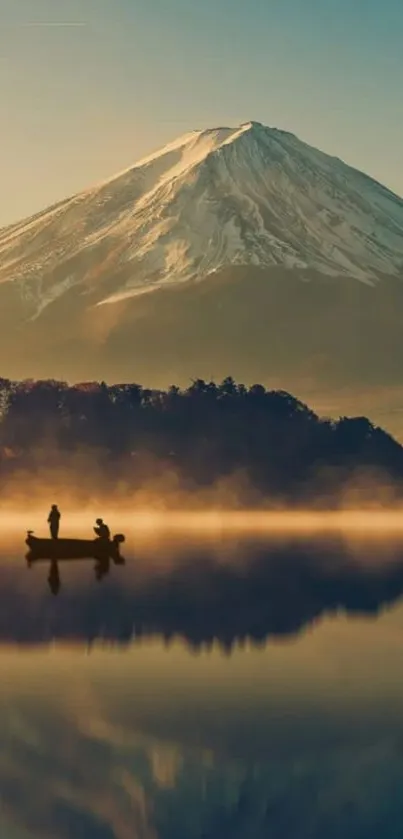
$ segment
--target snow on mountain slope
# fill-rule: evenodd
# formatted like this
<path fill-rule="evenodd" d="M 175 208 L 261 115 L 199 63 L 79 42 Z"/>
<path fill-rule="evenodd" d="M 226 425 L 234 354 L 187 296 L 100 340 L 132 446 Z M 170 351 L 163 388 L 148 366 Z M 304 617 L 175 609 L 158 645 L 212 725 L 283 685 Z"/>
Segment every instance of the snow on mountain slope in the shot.
<path fill-rule="evenodd" d="M 278 265 L 303 271 L 310 270 L 333 276 L 345 275 L 373 285 L 381 275 L 403 276 L 403 200 L 375 181 L 338 160 L 308 146 L 292 134 L 250 122 L 235 128 L 220 128 L 189 133 L 112 178 L 26 220 L 0 231 L 0 282 L 14 282 L 34 317 L 74 286 L 81 293 L 95 295 L 97 304 L 111 302 L 166 284 L 204 277 L 231 265 L 250 265 L 265 268 Z"/>

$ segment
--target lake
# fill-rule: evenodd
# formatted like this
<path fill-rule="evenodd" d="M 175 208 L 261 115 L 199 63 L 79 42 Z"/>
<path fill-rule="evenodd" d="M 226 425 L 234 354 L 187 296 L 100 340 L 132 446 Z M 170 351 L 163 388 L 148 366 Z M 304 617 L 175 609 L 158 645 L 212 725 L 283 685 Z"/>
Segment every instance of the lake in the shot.
<path fill-rule="evenodd" d="M 24 537 L 9 528 L 4 537 L 0 563 L 0 652 L 2 680 L 0 690 L 0 839 L 68 839 L 264 839 L 402 839 L 403 826 L 403 538 L 398 534 L 348 538 L 342 533 L 248 533 L 181 531 L 142 532 L 126 526 L 125 567 L 112 565 L 104 579 L 96 580 L 93 561 L 59 564 L 59 589 L 52 594 L 48 563 L 26 567 Z"/>

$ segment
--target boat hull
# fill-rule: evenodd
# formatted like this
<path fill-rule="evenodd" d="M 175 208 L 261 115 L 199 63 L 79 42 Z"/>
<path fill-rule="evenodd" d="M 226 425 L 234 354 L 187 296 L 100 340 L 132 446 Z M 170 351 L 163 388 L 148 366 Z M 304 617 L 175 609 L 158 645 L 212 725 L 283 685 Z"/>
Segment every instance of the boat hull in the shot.
<path fill-rule="evenodd" d="M 49 560 L 54 561 L 79 559 L 112 560 L 118 564 L 122 563 L 123 561 L 119 551 L 119 541 L 114 540 L 92 539 L 94 540 L 60 538 L 56 539 L 38 538 L 32 535 L 28 535 L 26 543 L 29 548 L 29 552 L 27 559 L 32 562 L 43 560 Z"/>

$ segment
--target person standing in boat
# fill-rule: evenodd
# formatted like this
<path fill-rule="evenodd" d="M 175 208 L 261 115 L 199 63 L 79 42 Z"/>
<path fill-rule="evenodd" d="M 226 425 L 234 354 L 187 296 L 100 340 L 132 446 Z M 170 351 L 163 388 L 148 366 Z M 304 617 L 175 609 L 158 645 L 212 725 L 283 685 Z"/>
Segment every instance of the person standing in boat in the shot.
<path fill-rule="evenodd" d="M 53 539 L 57 539 L 58 537 L 61 514 L 56 504 L 53 504 L 47 520 L 49 524 L 51 537 Z"/>
<path fill-rule="evenodd" d="M 107 524 L 103 522 L 103 519 L 99 518 L 96 521 L 96 527 L 94 527 L 94 531 L 99 538 L 109 540 L 110 538 L 110 530 Z"/>

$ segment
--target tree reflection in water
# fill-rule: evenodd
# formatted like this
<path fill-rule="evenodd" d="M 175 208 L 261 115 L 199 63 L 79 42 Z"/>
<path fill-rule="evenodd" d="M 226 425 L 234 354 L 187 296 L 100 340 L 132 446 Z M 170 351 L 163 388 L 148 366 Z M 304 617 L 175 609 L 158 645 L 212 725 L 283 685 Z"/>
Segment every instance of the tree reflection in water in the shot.
<path fill-rule="evenodd" d="M 218 642 L 229 651 L 235 643 L 250 640 L 259 644 L 274 636 L 291 636 L 329 613 L 343 612 L 373 615 L 401 597 L 403 590 L 403 549 L 398 549 L 392 561 L 386 561 L 381 552 L 368 563 L 364 555 L 360 561 L 350 555 L 347 546 L 305 541 L 289 544 L 269 544 L 248 542 L 234 547 L 234 560 L 219 561 L 213 551 L 205 546 L 190 550 L 186 560 L 154 573 L 137 573 L 137 569 L 146 567 L 147 559 L 138 554 L 124 574 L 110 574 L 110 561 L 98 560 L 93 567 L 95 580 L 101 582 L 108 578 L 102 586 L 61 586 L 61 563 L 51 562 L 48 581 L 52 594 L 61 594 L 54 606 L 46 609 L 46 621 L 41 620 L 45 590 L 25 591 L 15 588 L 12 576 L 0 565 L 0 582 L 6 594 L 0 618 L 0 637 L 5 641 L 17 636 L 20 640 L 37 642 L 49 636 L 49 620 L 54 638 L 80 637 L 85 641 L 102 638 L 122 643 L 157 634 L 168 640 L 180 636 L 195 648 Z M 23 598 L 29 599 L 30 610 L 24 608 Z"/>

